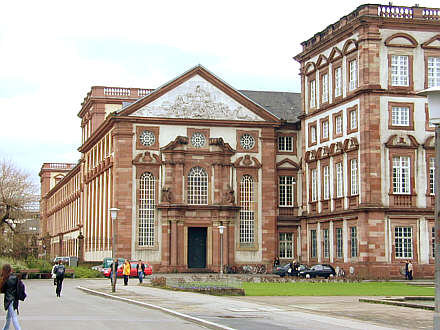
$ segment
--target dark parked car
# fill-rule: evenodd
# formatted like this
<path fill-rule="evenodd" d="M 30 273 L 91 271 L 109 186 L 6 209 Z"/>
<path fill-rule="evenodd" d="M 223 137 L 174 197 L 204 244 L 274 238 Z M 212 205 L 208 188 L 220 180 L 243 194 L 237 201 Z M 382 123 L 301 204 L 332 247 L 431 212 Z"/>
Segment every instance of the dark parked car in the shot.
<path fill-rule="evenodd" d="M 298 276 L 300 272 L 305 270 L 308 268 L 304 265 L 299 265 L 298 270 L 299 271 L 296 271 L 292 270 L 289 274 L 290 264 L 291 263 L 288 263 L 282 266 L 278 266 L 273 272 L 273 274 L 280 275 L 278 276 L 283 277 L 287 275 L 292 276 Z"/>
<path fill-rule="evenodd" d="M 307 278 L 323 277 L 327 279 L 327 278 L 332 277 L 336 275 L 335 269 L 330 265 L 326 264 L 318 264 L 313 266 L 309 269 L 306 269 L 302 271 L 300 271 L 299 276 Z"/>

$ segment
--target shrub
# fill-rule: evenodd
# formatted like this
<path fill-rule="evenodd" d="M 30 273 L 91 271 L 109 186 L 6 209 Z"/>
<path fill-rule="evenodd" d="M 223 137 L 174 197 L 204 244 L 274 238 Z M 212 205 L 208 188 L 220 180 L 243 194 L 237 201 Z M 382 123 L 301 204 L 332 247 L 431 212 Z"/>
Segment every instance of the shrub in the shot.
<path fill-rule="evenodd" d="M 30 257 L 26 259 L 26 265 L 28 269 L 38 269 L 40 272 L 45 273 L 50 273 L 52 269 L 53 265 L 52 263 L 45 259 L 38 259 L 34 257 Z"/>
<path fill-rule="evenodd" d="M 24 261 L 15 259 L 11 257 L 0 257 L 0 268 L 5 264 L 10 264 L 14 272 L 19 272 L 19 271 L 27 268 L 27 266 L 25 262 Z"/>
<path fill-rule="evenodd" d="M 91 278 L 104 277 L 104 275 L 100 272 L 96 270 L 94 270 L 84 266 L 80 266 L 76 267 L 68 267 L 74 270 L 75 278 Z"/>

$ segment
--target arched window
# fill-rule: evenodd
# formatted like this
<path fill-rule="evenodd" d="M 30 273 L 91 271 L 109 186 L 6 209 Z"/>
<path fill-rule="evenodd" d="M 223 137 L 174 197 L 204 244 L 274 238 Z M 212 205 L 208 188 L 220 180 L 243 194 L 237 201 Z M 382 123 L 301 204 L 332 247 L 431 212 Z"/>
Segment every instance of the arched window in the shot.
<path fill-rule="evenodd" d="M 139 230 L 138 242 L 139 246 L 154 246 L 154 231 L 155 207 L 155 178 L 152 173 L 146 172 L 141 175 L 140 180 L 139 218 L 138 230 Z"/>
<path fill-rule="evenodd" d="M 208 204 L 208 176 L 206 172 L 203 168 L 199 167 L 195 167 L 190 170 L 188 177 L 188 183 L 187 187 L 188 191 L 187 193 L 188 197 L 188 204 L 197 205 L 204 205 Z"/>
<path fill-rule="evenodd" d="M 254 179 L 249 175 L 244 175 L 240 182 L 240 207 L 241 205 L 240 214 L 240 243 L 253 243 L 254 241 L 255 210 Z"/>

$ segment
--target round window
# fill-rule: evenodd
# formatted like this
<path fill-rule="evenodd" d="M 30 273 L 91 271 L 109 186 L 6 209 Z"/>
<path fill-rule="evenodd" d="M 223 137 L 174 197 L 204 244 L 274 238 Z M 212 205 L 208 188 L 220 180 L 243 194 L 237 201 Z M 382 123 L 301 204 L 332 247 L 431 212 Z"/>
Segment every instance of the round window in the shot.
<path fill-rule="evenodd" d="M 196 148 L 200 148 L 204 146 L 206 142 L 206 138 L 205 138 L 204 134 L 203 134 L 199 132 L 196 132 L 192 135 L 191 140 L 191 144 Z"/>
<path fill-rule="evenodd" d="M 253 136 L 249 134 L 245 133 L 247 134 L 243 134 L 240 139 L 240 143 L 243 149 L 248 150 L 253 149 L 255 145 L 255 140 Z"/>
<path fill-rule="evenodd" d="M 140 143 L 145 146 L 150 146 L 154 144 L 155 142 L 155 136 L 153 132 L 146 130 L 142 132 L 139 137 Z"/>

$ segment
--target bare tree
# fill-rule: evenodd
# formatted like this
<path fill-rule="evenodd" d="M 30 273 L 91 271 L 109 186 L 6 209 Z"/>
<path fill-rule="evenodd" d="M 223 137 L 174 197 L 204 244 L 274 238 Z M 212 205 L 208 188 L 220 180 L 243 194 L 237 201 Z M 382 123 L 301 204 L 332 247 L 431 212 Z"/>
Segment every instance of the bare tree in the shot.
<path fill-rule="evenodd" d="M 14 230 L 14 226 L 13 221 L 19 219 L 25 212 L 25 207 L 30 203 L 36 201 L 37 185 L 32 180 L 30 174 L 19 168 L 10 160 L 0 159 L 0 215 L 1 217 L 0 228 L 7 224 L 13 232 Z"/>

